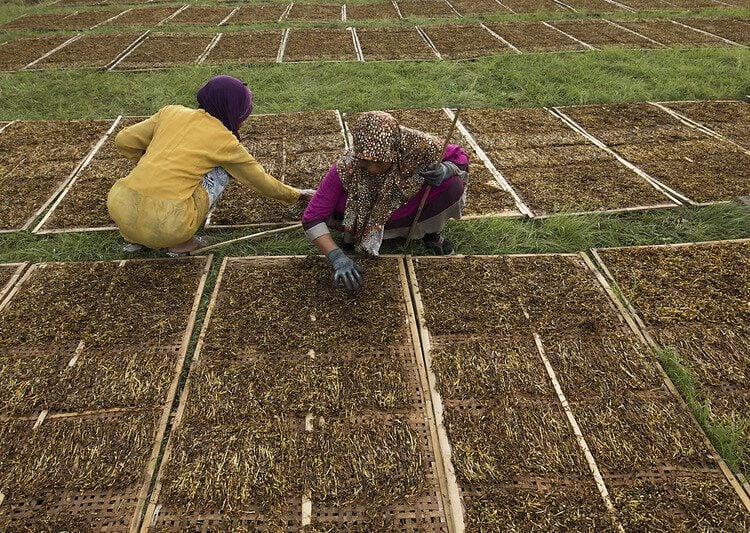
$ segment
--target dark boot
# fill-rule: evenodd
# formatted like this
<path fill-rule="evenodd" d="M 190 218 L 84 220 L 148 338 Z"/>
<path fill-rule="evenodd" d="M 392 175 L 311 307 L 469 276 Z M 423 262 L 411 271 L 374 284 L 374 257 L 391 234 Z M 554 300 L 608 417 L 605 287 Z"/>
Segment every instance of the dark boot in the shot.
<path fill-rule="evenodd" d="M 454 248 L 451 242 L 437 233 L 428 233 L 421 239 L 426 250 L 434 255 L 452 255 L 454 252 Z"/>

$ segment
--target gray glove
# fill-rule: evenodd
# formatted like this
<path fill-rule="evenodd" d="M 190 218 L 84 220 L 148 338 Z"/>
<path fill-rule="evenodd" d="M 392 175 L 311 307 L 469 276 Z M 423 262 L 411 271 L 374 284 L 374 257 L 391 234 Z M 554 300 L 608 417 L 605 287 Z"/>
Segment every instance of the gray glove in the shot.
<path fill-rule="evenodd" d="M 427 184 L 434 187 L 439 185 L 446 179 L 455 173 L 455 167 L 451 164 L 447 162 L 443 162 L 439 164 L 433 164 L 427 169 L 417 172 L 424 180 Z"/>
<path fill-rule="evenodd" d="M 342 282 L 348 291 L 353 292 L 359 290 L 363 282 L 362 271 L 351 258 L 348 257 L 341 249 L 337 247 L 331 251 L 326 256 L 333 268 L 334 272 L 334 276 L 333 287 L 338 288 Z"/>

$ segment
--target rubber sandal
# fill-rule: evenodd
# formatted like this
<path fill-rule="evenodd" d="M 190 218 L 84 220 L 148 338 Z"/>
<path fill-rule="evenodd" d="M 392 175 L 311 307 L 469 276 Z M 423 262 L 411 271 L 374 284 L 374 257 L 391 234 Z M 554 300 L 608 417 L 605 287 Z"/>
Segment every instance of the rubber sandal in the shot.
<path fill-rule="evenodd" d="M 181 252 L 165 251 L 166 256 L 171 258 L 175 258 L 189 256 L 192 251 L 195 251 L 208 245 L 208 242 L 205 236 L 196 235 L 193 237 L 197 242 L 197 246 L 191 251 Z"/>
<path fill-rule="evenodd" d="M 129 253 L 133 253 L 143 251 L 146 247 L 140 244 L 126 242 L 123 246 L 122 250 L 125 252 Z"/>

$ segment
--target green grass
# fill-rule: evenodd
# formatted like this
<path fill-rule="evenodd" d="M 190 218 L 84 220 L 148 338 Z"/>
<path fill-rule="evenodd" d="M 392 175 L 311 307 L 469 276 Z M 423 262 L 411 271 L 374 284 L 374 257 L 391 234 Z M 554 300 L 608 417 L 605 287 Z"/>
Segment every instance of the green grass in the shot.
<path fill-rule="evenodd" d="M 650 244 L 660 244 L 742 238 L 750 237 L 750 208 L 732 203 L 694 208 L 681 208 L 616 214 L 572 215 L 560 215 L 544 219 L 524 222 L 504 219 L 488 219 L 450 224 L 446 235 L 452 239 L 461 253 L 482 254 L 527 253 L 567 253 L 598 247 L 627 246 Z"/>
<path fill-rule="evenodd" d="M 556 253 L 576 252 L 596 247 L 675 243 L 725 239 L 750 238 L 750 207 L 729 203 L 700 207 L 690 207 L 619 214 L 575 215 L 561 215 L 539 220 L 501 219 L 482 219 L 450 222 L 445 233 L 461 254 Z M 121 251 L 122 240 L 116 232 L 63 233 L 45 236 L 24 232 L 0 234 L 0 262 L 80 261 L 85 260 L 119 259 L 129 257 L 161 257 L 164 253 L 155 251 L 129 255 Z M 317 253 L 300 229 L 291 232 L 238 243 L 214 251 L 215 257 L 255 255 L 303 255 Z M 241 229 L 237 230 L 208 230 L 208 235 L 216 242 L 251 234 L 263 229 Z M 402 241 L 386 242 L 380 251 L 385 254 L 409 252 L 415 254 L 423 254 L 421 246 L 414 243 L 408 250 Z"/>
<path fill-rule="evenodd" d="M 695 377 L 675 350 L 671 348 L 661 348 L 654 351 L 659 361 L 716 449 L 733 472 L 742 472 L 746 477 L 750 472 L 750 452 L 746 436 L 750 422 L 748 418 L 737 420 L 717 417 L 711 414 L 710 399 L 701 400 L 698 391 L 700 384 L 695 382 Z"/>
<path fill-rule="evenodd" d="M 235 75 L 248 82 L 255 93 L 256 113 L 328 109 L 355 111 L 378 109 L 456 106 L 469 107 L 521 107 L 657 100 L 742 98 L 750 88 L 750 49 L 695 49 L 641 52 L 624 50 L 582 53 L 507 55 L 468 61 L 278 64 L 238 67 L 189 67 L 137 73 L 115 73 L 84 70 L 0 73 L 0 119 L 57 119 L 113 117 L 119 114 L 138 115 L 150 114 L 167 104 L 195 105 L 194 92 L 210 77 L 218 73 Z"/>

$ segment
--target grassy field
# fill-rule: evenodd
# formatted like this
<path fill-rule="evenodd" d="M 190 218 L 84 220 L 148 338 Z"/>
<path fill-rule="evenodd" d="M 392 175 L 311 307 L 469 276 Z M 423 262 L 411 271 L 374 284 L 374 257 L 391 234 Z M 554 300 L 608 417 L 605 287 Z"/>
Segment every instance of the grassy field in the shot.
<path fill-rule="evenodd" d="M 750 51 L 746 48 L 701 49 L 648 51 L 614 50 L 586 53 L 507 55 L 464 61 L 281 64 L 220 68 L 198 67 L 134 73 L 110 73 L 88 70 L 0 73 L 0 97 L 3 101 L 0 119 L 60 119 L 113 117 L 119 114 L 134 115 L 150 114 L 167 104 L 195 105 L 194 91 L 212 75 L 225 73 L 244 79 L 255 92 L 255 113 L 333 109 L 352 111 L 380 109 L 438 107 L 526 107 L 657 100 L 742 98 L 750 89 Z"/>
<path fill-rule="evenodd" d="M 539 220 L 499 219 L 484 219 L 450 222 L 445 235 L 453 241 L 461 254 L 554 253 L 568 253 L 600 247 L 689 242 L 750 237 L 750 208 L 736 202 L 700 207 L 689 207 L 618 214 L 578 215 L 561 215 Z M 122 251 L 122 240 L 117 232 L 102 232 L 65 233 L 45 236 L 22 232 L 0 234 L 0 262 L 76 261 L 125 258 L 130 256 Z M 315 253 L 315 249 L 307 240 L 301 230 L 293 230 L 290 234 L 273 235 L 255 241 L 251 240 L 216 249 L 214 253 L 219 259 L 225 256 L 303 254 Z M 212 243 L 232 239 L 260 231 L 256 229 L 212 230 L 208 234 Z M 404 243 L 386 241 L 381 252 L 423 254 L 420 244 L 406 247 Z M 164 254 L 159 251 L 138 253 L 137 257 L 158 257 Z"/>

